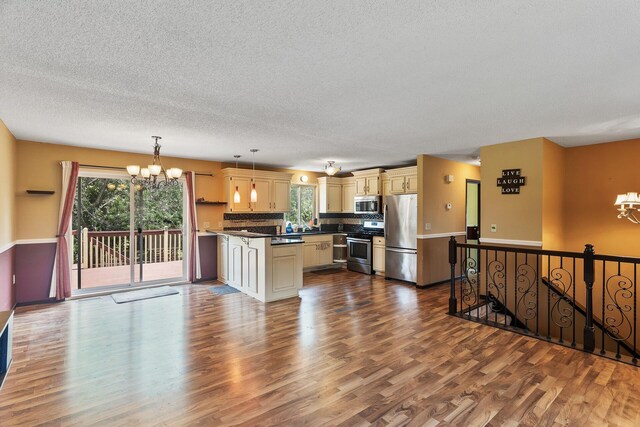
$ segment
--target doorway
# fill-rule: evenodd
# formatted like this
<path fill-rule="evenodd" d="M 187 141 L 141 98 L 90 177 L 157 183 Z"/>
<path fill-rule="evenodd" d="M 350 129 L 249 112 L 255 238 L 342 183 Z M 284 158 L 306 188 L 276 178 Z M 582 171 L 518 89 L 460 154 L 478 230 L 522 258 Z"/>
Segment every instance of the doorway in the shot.
<path fill-rule="evenodd" d="M 481 181 L 468 179 L 466 181 L 466 243 L 479 244 L 480 234 L 480 189 Z M 479 254 L 477 249 L 468 248 L 466 255 L 468 259 L 473 259 L 475 262 L 475 268 L 480 269 L 480 259 L 478 258 Z"/>
<path fill-rule="evenodd" d="M 184 225 L 186 214 L 186 193 L 183 181 L 178 185 L 170 185 L 156 189 L 146 189 L 132 184 L 126 173 L 80 170 L 72 218 L 73 238 L 72 290 L 75 294 L 110 289 L 183 281 L 187 281 L 187 237 Z"/>

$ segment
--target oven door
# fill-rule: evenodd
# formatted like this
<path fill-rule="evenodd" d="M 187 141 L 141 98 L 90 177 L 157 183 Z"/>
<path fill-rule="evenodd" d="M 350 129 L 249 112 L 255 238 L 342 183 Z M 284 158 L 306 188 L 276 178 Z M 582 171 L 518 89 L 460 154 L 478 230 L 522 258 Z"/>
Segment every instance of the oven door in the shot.
<path fill-rule="evenodd" d="M 358 263 L 362 264 L 371 265 L 371 248 L 372 244 L 371 240 L 355 238 L 351 238 L 347 237 L 347 245 L 348 249 L 347 260 L 350 263 Z"/>

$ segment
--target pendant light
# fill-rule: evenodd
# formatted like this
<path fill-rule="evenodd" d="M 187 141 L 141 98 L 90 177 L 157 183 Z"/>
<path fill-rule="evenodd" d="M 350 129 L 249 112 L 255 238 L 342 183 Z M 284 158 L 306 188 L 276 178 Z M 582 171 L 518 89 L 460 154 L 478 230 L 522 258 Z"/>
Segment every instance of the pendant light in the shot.
<path fill-rule="evenodd" d="M 329 161 L 326 163 L 328 163 L 325 167 L 325 171 L 327 175 L 332 176 L 341 171 L 341 167 L 337 166 L 334 165 L 336 161 Z"/>
<path fill-rule="evenodd" d="M 253 158 L 253 164 L 252 183 L 252 187 L 251 191 L 250 200 L 253 204 L 257 202 L 257 193 L 255 185 L 255 153 L 259 151 L 258 149 L 251 149 L 252 154 Z"/>
<path fill-rule="evenodd" d="M 241 201 L 241 197 L 239 192 L 239 188 L 236 184 L 233 200 L 234 200 L 234 204 L 239 204 Z M 236 173 L 238 169 L 238 159 L 242 156 L 240 155 L 234 155 L 234 157 L 236 160 Z"/>

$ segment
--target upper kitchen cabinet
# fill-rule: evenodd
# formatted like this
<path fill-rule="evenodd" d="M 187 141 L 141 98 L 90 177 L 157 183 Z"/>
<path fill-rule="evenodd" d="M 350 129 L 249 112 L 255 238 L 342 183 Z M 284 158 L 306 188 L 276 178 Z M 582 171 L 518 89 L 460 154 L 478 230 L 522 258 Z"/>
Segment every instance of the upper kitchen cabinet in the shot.
<path fill-rule="evenodd" d="M 345 178 L 342 178 L 342 213 L 354 213 L 355 182 L 354 178 L 349 177 Z"/>
<path fill-rule="evenodd" d="M 417 193 L 418 189 L 417 169 L 416 165 L 415 166 L 407 167 L 388 170 L 386 172 L 387 179 L 385 191 L 385 194 L 398 194 Z"/>
<path fill-rule="evenodd" d="M 353 172 L 355 184 L 355 196 L 376 195 L 381 195 L 380 175 L 384 170 L 377 168 L 373 169 Z"/>
<path fill-rule="evenodd" d="M 254 179 L 254 172 L 249 169 L 226 168 L 222 170 L 224 180 L 229 184 L 225 186 L 224 200 L 227 202 L 227 212 L 287 212 L 290 208 L 290 187 L 292 174 L 280 172 L 262 171 L 256 170 Z M 251 188 L 253 183 L 255 183 L 257 194 L 257 201 L 252 203 L 250 199 Z M 234 194 L 237 188 L 240 195 L 240 203 L 234 203 Z"/>
<path fill-rule="evenodd" d="M 318 180 L 319 202 L 319 213 L 342 213 L 342 181 L 340 178 L 330 177 L 320 177 Z"/>

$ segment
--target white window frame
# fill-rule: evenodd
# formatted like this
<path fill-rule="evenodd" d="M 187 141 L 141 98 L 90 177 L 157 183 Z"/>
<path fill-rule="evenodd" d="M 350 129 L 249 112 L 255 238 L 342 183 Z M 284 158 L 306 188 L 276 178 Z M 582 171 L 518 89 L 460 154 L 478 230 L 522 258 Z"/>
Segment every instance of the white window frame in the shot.
<path fill-rule="evenodd" d="M 313 198 L 313 207 L 312 212 L 313 218 L 318 218 L 318 186 L 315 184 L 296 184 L 298 183 L 290 185 L 293 187 L 309 187 L 313 188 L 314 193 Z M 301 193 L 298 189 L 298 216 L 296 224 L 300 225 L 301 217 L 300 218 L 301 211 L 300 207 L 301 197 Z M 291 208 L 291 202 L 290 205 Z"/>

